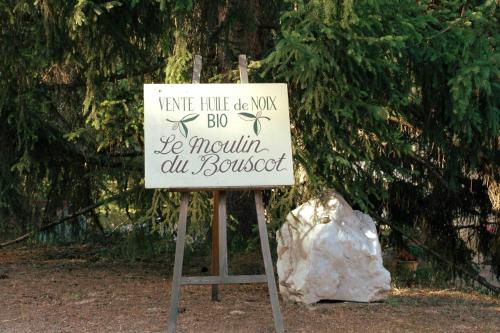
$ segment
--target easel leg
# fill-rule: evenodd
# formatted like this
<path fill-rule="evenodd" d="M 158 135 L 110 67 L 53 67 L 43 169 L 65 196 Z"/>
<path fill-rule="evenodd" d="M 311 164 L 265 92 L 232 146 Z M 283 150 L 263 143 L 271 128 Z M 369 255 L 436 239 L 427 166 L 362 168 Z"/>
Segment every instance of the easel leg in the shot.
<path fill-rule="evenodd" d="M 227 193 L 225 191 L 221 191 L 219 195 L 218 215 L 219 219 L 218 229 L 219 233 L 219 276 L 223 279 L 227 277 L 228 273 L 227 248 L 227 232 L 226 221 L 227 217 L 226 204 Z"/>
<path fill-rule="evenodd" d="M 178 314 L 178 310 L 180 294 L 183 260 L 185 240 L 189 194 L 188 192 L 182 192 L 181 197 L 180 214 L 179 218 L 177 236 L 173 278 L 171 294 L 170 313 L 168 327 L 168 333 L 176 333 L 176 325 Z"/>
<path fill-rule="evenodd" d="M 276 333 L 284 333 L 284 328 L 280 309 L 278 296 L 276 283 L 274 273 L 268 238 L 266 222 L 265 219 L 264 208 L 261 191 L 257 190 L 255 193 L 255 199 L 260 238 L 265 269 L 268 285 L 269 292 Z"/>
<path fill-rule="evenodd" d="M 213 277 L 219 275 L 219 226 L 219 206 L 220 196 L 219 191 L 213 191 L 213 210 L 212 229 L 211 264 L 211 271 Z M 219 290 L 219 285 L 213 284 L 211 287 L 211 301 L 220 301 Z"/>

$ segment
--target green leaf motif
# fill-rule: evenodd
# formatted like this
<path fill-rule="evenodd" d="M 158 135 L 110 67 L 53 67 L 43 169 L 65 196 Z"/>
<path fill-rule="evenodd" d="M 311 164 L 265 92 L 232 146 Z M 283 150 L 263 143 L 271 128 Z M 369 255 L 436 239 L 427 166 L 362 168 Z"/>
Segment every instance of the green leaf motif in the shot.
<path fill-rule="evenodd" d="M 237 114 L 240 115 L 240 118 L 246 121 L 250 121 L 257 118 L 256 117 L 256 116 L 250 113 L 244 112 L 239 113 Z"/>
<path fill-rule="evenodd" d="M 185 123 L 193 121 L 200 116 L 198 115 L 200 114 L 188 114 L 177 121 L 177 120 L 172 120 L 167 118 L 166 121 L 173 123 L 172 127 L 172 131 L 178 129 L 182 136 L 183 136 L 187 139 L 188 132 L 188 128 Z"/>
<path fill-rule="evenodd" d="M 257 119 L 259 118 L 255 119 L 253 126 L 253 129 L 256 135 L 258 135 L 260 133 L 261 129 L 261 124 L 259 119 Z"/>
<path fill-rule="evenodd" d="M 188 133 L 188 129 L 186 125 L 181 120 L 179 129 L 182 135 L 187 138 Z"/>
<path fill-rule="evenodd" d="M 243 112 L 237 114 L 245 121 L 253 121 L 253 130 L 256 135 L 260 133 L 262 128 L 261 124 L 260 119 L 264 119 L 271 120 L 268 116 L 263 116 L 261 111 L 258 111 L 256 115 L 251 114 L 253 113 Z"/>
<path fill-rule="evenodd" d="M 185 123 L 188 122 L 195 120 L 199 115 L 200 114 L 189 114 L 185 116 L 181 119 L 181 122 Z"/>

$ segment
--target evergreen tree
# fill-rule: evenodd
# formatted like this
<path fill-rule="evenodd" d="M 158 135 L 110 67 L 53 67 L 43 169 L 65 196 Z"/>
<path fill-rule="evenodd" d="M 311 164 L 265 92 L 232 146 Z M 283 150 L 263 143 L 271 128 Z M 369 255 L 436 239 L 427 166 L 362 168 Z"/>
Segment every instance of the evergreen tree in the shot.
<path fill-rule="evenodd" d="M 496 1 L 392 1 L 386 0 L 354 1 L 260 1 L 122 0 L 118 1 L 0 0 L 0 229 L 24 231 L 54 219 L 59 201 L 70 200 L 76 211 L 111 193 L 141 184 L 143 175 L 142 83 L 189 82 L 193 54 L 203 55 L 202 82 L 237 82 L 237 54 L 248 54 L 252 81 L 289 83 L 293 139 L 297 169 L 307 174 L 306 181 L 293 188 L 271 191 L 269 213 L 276 227 L 294 205 L 325 188 L 335 188 L 357 207 L 383 219 L 398 229 L 407 230 L 459 262 L 471 255 L 459 233 L 468 230 L 479 239 L 477 250 L 492 258 L 496 268 L 500 270 L 500 235 L 490 227 L 498 224 L 500 66 L 498 10 Z M 144 191 L 118 202 L 124 209 L 133 206 L 137 218 L 161 217 L 167 225 L 175 224 L 177 196 L 161 191 Z M 210 223 L 209 195 L 196 194 L 192 216 L 204 232 Z M 391 241 L 403 247 L 406 239 L 394 230 Z M 41 212 L 34 203 L 41 200 L 47 203 Z M 99 227 L 99 216 L 94 212 L 92 220 Z"/>

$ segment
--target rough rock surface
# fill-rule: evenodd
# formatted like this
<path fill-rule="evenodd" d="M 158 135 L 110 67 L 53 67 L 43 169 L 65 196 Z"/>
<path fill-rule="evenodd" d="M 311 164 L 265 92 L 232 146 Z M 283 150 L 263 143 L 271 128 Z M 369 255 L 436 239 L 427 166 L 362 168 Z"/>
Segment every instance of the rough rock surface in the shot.
<path fill-rule="evenodd" d="M 277 270 L 279 277 L 279 289 L 283 297 L 295 301 L 309 304 L 322 300 L 338 300 L 364 302 L 378 301 L 387 297 L 390 290 L 390 273 L 383 267 L 380 244 L 378 239 L 375 225 L 370 216 L 359 211 L 353 210 L 343 197 L 331 190 L 324 198 L 310 200 L 289 213 L 285 222 L 277 234 L 278 248 Z"/>

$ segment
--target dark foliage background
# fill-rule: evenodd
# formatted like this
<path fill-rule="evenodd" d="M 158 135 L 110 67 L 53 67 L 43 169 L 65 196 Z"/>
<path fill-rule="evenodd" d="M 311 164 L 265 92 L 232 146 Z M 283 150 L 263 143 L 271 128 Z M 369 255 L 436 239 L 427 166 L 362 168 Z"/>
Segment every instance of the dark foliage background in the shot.
<path fill-rule="evenodd" d="M 411 1 L 407 0 L 335 1 L 320 0 L 302 1 L 255 0 L 207 1 L 170 0 L 72 1 L 49 0 L 27 1 L 0 0 L 0 231 L 4 239 L 57 220 L 63 200 L 69 202 L 74 212 L 101 199 L 143 183 L 142 83 L 189 82 L 194 53 L 203 55 L 202 82 L 237 82 L 237 54 L 248 54 L 252 82 L 288 82 L 298 185 L 266 193 L 273 229 L 278 228 L 286 213 L 296 205 L 328 188 L 335 188 L 354 206 L 376 216 L 384 243 L 412 252 L 412 244 L 402 232 L 417 238 L 452 261 L 474 271 L 473 255 L 479 255 L 500 272 L 500 233 L 498 229 L 500 205 L 499 128 L 500 70 L 498 8 L 496 1 Z M 110 209 L 124 213 L 126 219 L 137 224 L 147 224 L 152 232 L 173 233 L 179 198 L 173 193 L 143 190 L 121 198 L 111 207 L 89 210 L 87 221 L 98 230 L 110 229 L 105 216 Z M 206 240 L 211 216 L 210 194 L 198 193 L 193 196 L 190 231 L 194 239 Z M 245 195 L 234 196 L 231 227 L 242 242 L 256 233 L 245 219 L 252 206 Z"/>

